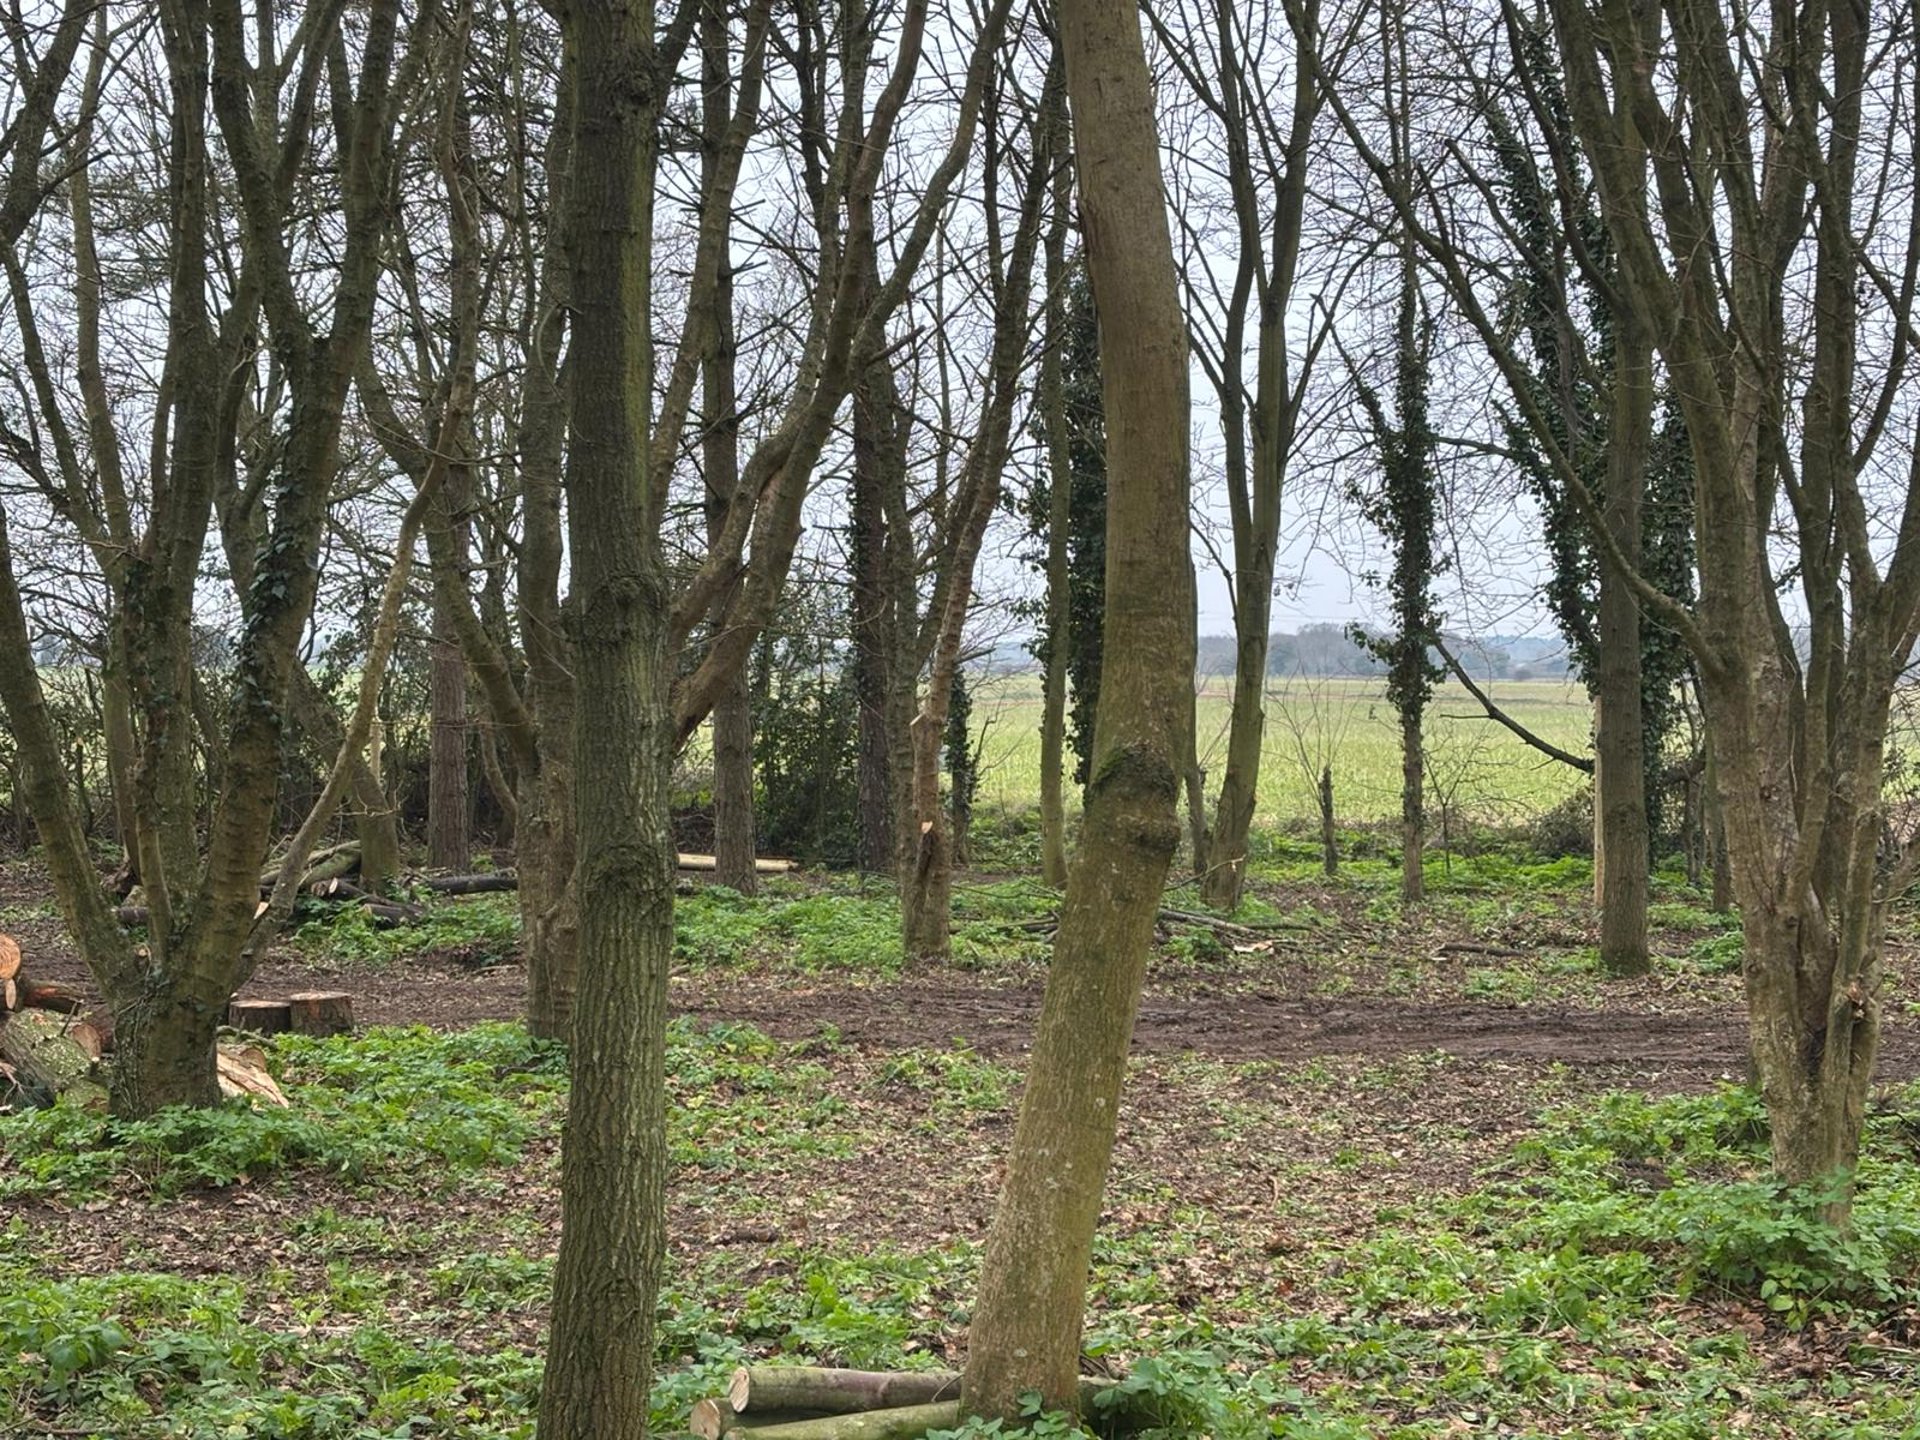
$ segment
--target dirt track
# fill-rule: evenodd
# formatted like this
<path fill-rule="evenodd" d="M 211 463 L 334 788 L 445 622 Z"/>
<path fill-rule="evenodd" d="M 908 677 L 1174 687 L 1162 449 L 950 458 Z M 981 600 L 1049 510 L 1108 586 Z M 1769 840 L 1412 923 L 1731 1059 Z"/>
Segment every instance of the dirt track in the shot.
<path fill-rule="evenodd" d="M 1333 1000 L 1238 993 L 1200 996 L 1186 1002 L 1150 996 L 1139 1015 L 1133 1046 L 1142 1053 L 1190 1052 L 1228 1060 L 1298 1060 L 1317 1055 L 1376 1054 L 1383 1056 L 1439 1051 L 1467 1059 L 1552 1064 L 1708 1080 L 1739 1075 L 1746 1065 L 1745 1018 L 1736 1010 L 1674 1014 L 1481 1004 L 1418 1004 L 1385 999 Z M 684 997 L 680 1010 L 706 1018 L 746 1021 L 782 1038 L 799 1039 L 832 1025 L 846 1043 L 883 1050 L 914 1044 L 944 1045 L 960 1037 L 987 1055 L 1015 1056 L 1030 1043 L 1040 998 L 1036 989 L 992 989 L 920 980 L 884 990 L 844 987 L 791 990 L 733 987 L 717 994 Z M 1920 1075 L 1920 1031 L 1890 1024 L 1884 1035 L 1881 1075 L 1890 1080 Z"/>

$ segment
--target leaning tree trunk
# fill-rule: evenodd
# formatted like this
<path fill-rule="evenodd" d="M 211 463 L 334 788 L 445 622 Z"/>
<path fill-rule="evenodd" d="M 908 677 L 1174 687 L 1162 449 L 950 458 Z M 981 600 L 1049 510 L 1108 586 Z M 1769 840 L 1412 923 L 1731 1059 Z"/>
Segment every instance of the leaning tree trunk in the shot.
<path fill-rule="evenodd" d="M 1087 1280 L 1135 1014 L 1162 890 L 1179 841 L 1178 794 L 1190 737 L 1195 638 L 1191 625 L 1193 578 L 1188 552 L 1188 357 L 1162 186 L 1152 92 L 1134 0 L 1062 0 L 1057 13 L 1073 116 L 1089 271 L 1098 310 L 1109 469 L 1105 634 L 1106 657 L 1081 845 L 1072 867 L 1007 1174 L 987 1244 L 962 1399 L 967 1412 L 1012 1420 L 1029 1390 L 1053 1407 L 1075 1409 Z"/>

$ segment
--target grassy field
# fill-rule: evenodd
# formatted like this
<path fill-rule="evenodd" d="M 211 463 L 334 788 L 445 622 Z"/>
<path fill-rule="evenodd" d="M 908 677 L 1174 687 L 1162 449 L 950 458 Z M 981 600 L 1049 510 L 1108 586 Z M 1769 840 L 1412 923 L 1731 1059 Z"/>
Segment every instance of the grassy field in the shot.
<path fill-rule="evenodd" d="M 1299 678 L 1272 681 L 1268 695 L 1266 734 L 1256 823 L 1270 827 L 1317 814 L 1314 792 L 1321 764 L 1332 765 L 1338 816 L 1345 822 L 1371 822 L 1398 815 L 1401 764 L 1397 722 L 1379 679 Z M 1549 809 L 1576 788 L 1580 775 L 1528 747 L 1504 728 L 1487 719 L 1478 703 L 1456 682 L 1439 688 L 1428 715 L 1429 804 L 1444 803 L 1465 818 L 1476 822 L 1513 822 Z M 981 684 L 974 693 L 974 723 L 986 726 L 981 802 L 1017 811 L 1038 805 L 1041 696 L 1038 676 L 1016 674 Z M 1582 687 L 1558 681 L 1496 682 L 1491 693 L 1504 710 L 1539 735 L 1577 754 L 1589 750 L 1591 711 Z M 1198 731 L 1202 763 L 1214 777 L 1224 763 L 1231 691 L 1228 682 L 1214 679 L 1198 700 Z"/>

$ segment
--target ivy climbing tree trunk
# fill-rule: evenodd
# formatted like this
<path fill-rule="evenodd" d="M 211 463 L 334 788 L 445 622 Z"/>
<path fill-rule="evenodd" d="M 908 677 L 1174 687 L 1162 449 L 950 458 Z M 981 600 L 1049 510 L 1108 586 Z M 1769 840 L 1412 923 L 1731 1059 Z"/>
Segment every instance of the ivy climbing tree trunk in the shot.
<path fill-rule="evenodd" d="M 625 1440 L 647 1433 L 656 1295 L 664 1246 L 666 991 L 673 941 L 673 851 L 668 824 L 672 671 L 666 647 L 668 592 L 660 545 L 661 516 L 649 478 L 651 236 L 655 132 L 661 101 L 650 0 L 570 0 L 561 14 L 573 85 L 573 165 L 565 203 L 571 268 L 569 382 L 576 397 L 565 466 L 573 585 L 570 605 L 577 698 L 575 742 L 580 981 L 571 1030 L 571 1082 L 561 1171 L 562 1227 L 539 1425 L 544 1440 Z"/>
<path fill-rule="evenodd" d="M 1189 735 L 1196 639 L 1190 624 L 1194 581 L 1186 544 L 1189 500 L 1187 352 L 1161 175 L 1152 90 L 1134 0 L 1061 0 L 1059 27 L 1073 122 L 1087 260 L 1100 320 L 1099 348 L 1109 429 L 1105 664 L 1082 840 L 1072 865 L 1006 1179 L 989 1235 L 963 1387 L 964 1410 L 1012 1420 L 1026 1391 L 1069 1411 L 1078 1406 L 1077 1374 L 1091 1248 L 1112 1149 L 1128 1049 L 1161 893 L 1179 840 L 1178 795 Z"/>

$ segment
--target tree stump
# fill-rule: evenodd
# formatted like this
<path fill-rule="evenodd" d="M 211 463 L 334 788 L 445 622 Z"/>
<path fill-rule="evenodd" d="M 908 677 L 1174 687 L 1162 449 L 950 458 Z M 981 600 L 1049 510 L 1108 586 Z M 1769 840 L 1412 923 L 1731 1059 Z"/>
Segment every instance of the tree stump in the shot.
<path fill-rule="evenodd" d="M 285 1033 L 293 1028 L 292 1006 L 290 1001 L 266 999 L 235 999 L 229 1004 L 228 1023 L 231 1027 L 267 1036 Z"/>
<path fill-rule="evenodd" d="M 299 1034 L 322 1037 L 352 1032 L 354 1026 L 351 1009 L 351 995 L 345 992 L 314 991 L 294 993 L 289 1000 L 292 1031 Z"/>

